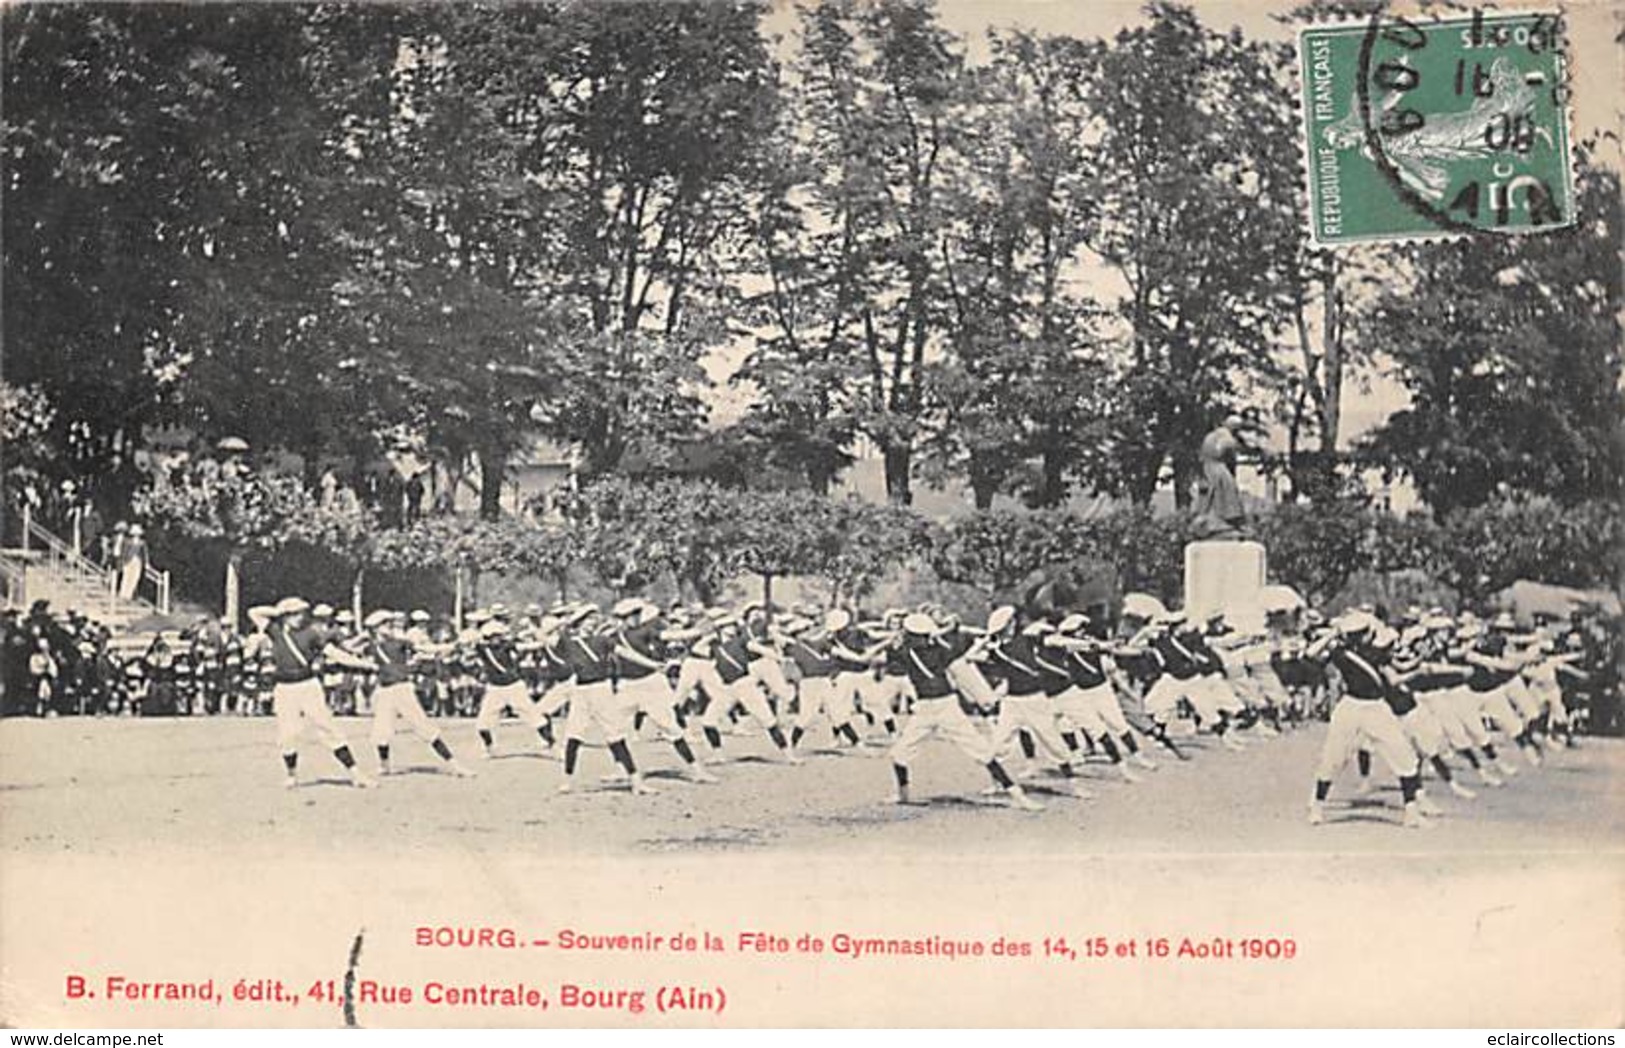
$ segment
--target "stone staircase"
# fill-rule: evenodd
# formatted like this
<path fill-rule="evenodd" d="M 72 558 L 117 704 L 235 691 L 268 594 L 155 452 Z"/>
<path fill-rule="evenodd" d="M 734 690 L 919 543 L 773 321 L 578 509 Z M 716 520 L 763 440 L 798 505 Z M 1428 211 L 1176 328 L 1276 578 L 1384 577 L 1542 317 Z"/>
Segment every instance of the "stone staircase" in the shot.
<path fill-rule="evenodd" d="M 169 614 L 169 574 L 147 567 L 136 597 L 127 600 L 116 597 L 116 574 L 95 564 L 35 522 L 23 520 L 22 546 L 0 549 L 0 603 L 25 613 L 37 601 L 46 600 L 54 612 L 76 611 L 110 629 L 115 647 L 124 650 L 143 647 L 150 642 L 151 630 L 140 628 L 144 621 Z"/>

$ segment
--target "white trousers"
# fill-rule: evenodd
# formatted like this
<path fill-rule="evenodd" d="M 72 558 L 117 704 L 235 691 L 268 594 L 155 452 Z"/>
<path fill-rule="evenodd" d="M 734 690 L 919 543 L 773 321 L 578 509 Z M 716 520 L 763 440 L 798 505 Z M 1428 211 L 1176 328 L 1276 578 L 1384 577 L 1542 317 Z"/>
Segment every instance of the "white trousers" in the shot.
<path fill-rule="evenodd" d="M 656 672 L 642 678 L 620 681 L 620 702 L 630 709 L 634 719 L 641 712 L 664 739 L 671 740 L 683 737 L 683 732 L 677 721 L 675 713 L 675 695 L 664 674 Z"/>
<path fill-rule="evenodd" d="M 1104 683 L 1088 689 L 1073 687 L 1062 693 L 1056 699 L 1057 710 L 1064 719 L 1079 729 L 1093 736 L 1121 736 L 1130 730 L 1111 683 Z"/>
<path fill-rule="evenodd" d="M 1068 763 L 1071 759 L 1071 754 L 1063 739 L 1057 717 L 1058 710 L 1056 702 L 1047 696 L 1039 695 L 1014 697 L 1006 696 L 1000 701 L 999 713 L 994 726 L 990 750 L 995 755 L 1003 753 L 1021 731 L 1026 731 L 1042 746 L 1057 763 Z"/>
<path fill-rule="evenodd" d="M 346 743 L 327 704 L 324 690 L 319 680 L 312 678 L 301 682 L 291 683 L 279 682 L 273 688 L 273 710 L 276 722 L 278 746 L 284 754 L 294 753 L 301 734 L 308 730 L 330 749 L 336 749 Z"/>
<path fill-rule="evenodd" d="M 780 708 L 787 711 L 789 703 L 794 696 L 794 691 L 784 672 L 783 664 L 779 659 L 762 657 L 749 662 L 748 669 L 750 678 L 754 679 L 767 694 L 778 703 Z"/>
<path fill-rule="evenodd" d="M 606 742 L 623 740 L 628 736 L 636 708 L 634 703 L 627 701 L 623 693 L 616 691 L 611 682 L 607 680 L 593 683 L 576 683 L 571 689 L 571 711 L 567 725 L 566 738 L 582 742 L 590 728 L 596 727 Z"/>
<path fill-rule="evenodd" d="M 1369 750 L 1382 758 L 1397 777 L 1415 774 L 1418 768 L 1416 757 L 1398 719 L 1385 701 L 1344 698 L 1334 707 L 1317 772 L 1317 780 L 1331 780 L 1357 749 Z"/>
<path fill-rule="evenodd" d="M 911 764 L 927 741 L 939 737 L 956 745 L 970 758 L 981 765 L 993 760 L 993 751 L 988 739 L 962 710 L 957 697 L 949 696 L 943 698 L 916 700 L 912 714 L 903 725 L 898 740 L 889 752 L 892 762 L 906 767 Z"/>
<path fill-rule="evenodd" d="M 794 726 L 806 731 L 821 714 L 827 715 L 833 725 L 837 727 L 851 723 L 856 711 L 851 692 L 838 689 L 836 679 L 829 677 L 803 677 L 798 686 L 798 709 Z"/>
<path fill-rule="evenodd" d="M 490 731 L 499 723 L 504 708 L 510 710 L 532 730 L 539 728 L 545 719 L 538 705 L 530 697 L 529 690 L 523 679 L 509 684 L 488 686 L 482 697 L 476 720 L 477 730 Z"/>
<path fill-rule="evenodd" d="M 397 720 L 404 720 L 409 730 L 425 743 L 432 743 L 440 738 L 440 732 L 424 711 L 418 699 L 413 685 L 409 680 L 379 687 L 374 693 L 371 741 L 374 746 L 388 745 L 393 737 Z"/>
<path fill-rule="evenodd" d="M 706 708 L 702 720 L 704 726 L 715 728 L 720 727 L 728 712 L 736 702 L 743 706 L 749 715 L 755 718 L 765 729 L 777 726 L 778 720 L 756 678 L 750 674 L 736 680 L 730 685 L 723 685 L 723 693 L 719 700 L 713 701 Z"/>
<path fill-rule="evenodd" d="M 1398 719 L 1405 736 L 1419 755 L 1426 758 L 1442 755 L 1445 751 L 1448 739 L 1443 723 L 1430 704 L 1418 701 L 1416 707 Z"/>
<path fill-rule="evenodd" d="M 727 689 L 713 660 L 690 656 L 684 659 L 680 665 L 675 698 L 676 703 L 684 702 L 697 691 L 701 692 L 711 704 L 721 701 Z"/>
<path fill-rule="evenodd" d="M 1159 721 L 1166 722 L 1177 707 L 1180 698 L 1187 700 L 1203 721 L 1210 725 L 1216 722 L 1222 712 L 1239 712 L 1243 707 L 1223 676 L 1196 676 L 1182 681 L 1165 673 L 1157 680 L 1145 697 L 1145 706 L 1148 714 Z"/>

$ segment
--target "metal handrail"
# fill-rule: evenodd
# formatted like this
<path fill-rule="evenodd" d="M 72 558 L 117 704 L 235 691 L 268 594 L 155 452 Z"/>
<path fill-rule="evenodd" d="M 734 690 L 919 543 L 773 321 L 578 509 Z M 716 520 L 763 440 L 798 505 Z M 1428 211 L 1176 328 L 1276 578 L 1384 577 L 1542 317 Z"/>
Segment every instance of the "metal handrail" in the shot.
<path fill-rule="evenodd" d="M 36 538 L 42 541 L 50 552 L 53 558 L 96 577 L 105 579 L 109 572 L 88 559 L 34 521 L 30 519 L 27 523 L 27 529 L 30 539 Z"/>
<path fill-rule="evenodd" d="M 27 602 L 26 579 L 26 569 L 10 557 L 0 556 L 0 591 L 3 595 L 3 605 L 10 607 L 24 607 Z"/>
<path fill-rule="evenodd" d="M 143 565 L 143 581 L 148 581 L 153 584 L 156 596 L 156 608 L 161 615 L 168 615 L 170 611 L 170 572 L 166 570 L 155 569 L 148 563 Z"/>
<path fill-rule="evenodd" d="M 101 567 L 74 550 L 66 543 L 31 519 L 25 518 L 25 541 L 37 539 L 44 545 L 53 566 L 59 563 L 90 576 L 107 590 L 110 608 L 117 604 L 118 570 Z M 153 568 L 150 564 L 143 564 L 143 581 L 151 581 L 156 591 L 156 601 L 149 601 L 139 596 L 133 597 L 130 602 L 140 606 L 145 606 L 165 615 L 169 614 L 170 592 L 170 573 Z"/>

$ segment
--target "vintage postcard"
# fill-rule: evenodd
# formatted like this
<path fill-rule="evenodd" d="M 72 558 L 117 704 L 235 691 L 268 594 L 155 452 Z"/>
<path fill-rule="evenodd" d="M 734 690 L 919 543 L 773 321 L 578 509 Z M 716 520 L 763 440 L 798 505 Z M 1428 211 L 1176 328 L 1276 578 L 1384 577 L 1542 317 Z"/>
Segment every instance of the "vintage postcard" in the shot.
<path fill-rule="evenodd" d="M 0 22 L 0 1025 L 31 1030 L 243 1028 L 1232 1027 L 1598 1029 L 1625 1019 L 1625 512 L 1620 92 L 1625 6 L 1606 0 L 1528 6 L 1139 0 L 576 0 L 507 4 L 6 3 Z"/>

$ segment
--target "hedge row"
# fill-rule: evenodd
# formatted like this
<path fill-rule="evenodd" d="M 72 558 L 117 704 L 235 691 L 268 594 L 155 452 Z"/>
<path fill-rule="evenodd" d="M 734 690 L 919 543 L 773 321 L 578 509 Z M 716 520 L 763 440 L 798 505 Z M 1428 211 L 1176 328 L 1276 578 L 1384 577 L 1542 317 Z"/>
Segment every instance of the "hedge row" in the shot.
<path fill-rule="evenodd" d="M 617 480 L 583 489 L 562 521 L 544 526 L 512 519 L 492 522 L 437 517 L 406 531 L 380 532 L 365 546 L 326 551 L 301 542 L 251 554 L 244 566 L 245 597 L 252 599 L 293 591 L 344 601 L 357 570 L 366 571 L 369 602 L 446 604 L 452 569 L 506 578 L 540 597 L 559 592 L 610 594 L 647 591 L 711 600 L 740 575 L 817 579 L 826 592 L 861 598 L 906 576 L 913 592 L 935 580 L 947 590 L 1009 596 L 1064 569 L 1075 578 L 1106 579 L 1111 590 L 1141 589 L 1178 601 L 1183 585 L 1183 550 L 1190 537 L 1189 518 L 1128 507 L 1089 518 L 1062 511 L 987 511 L 939 522 L 896 507 L 831 500 L 805 493 L 735 491 L 707 483 L 670 481 L 649 485 Z M 1370 579 L 1403 578 L 1409 592 L 1478 603 L 1519 578 L 1590 588 L 1619 589 L 1625 576 L 1625 528 L 1619 506 L 1602 500 L 1564 507 L 1541 498 L 1502 499 L 1440 522 L 1421 515 L 1399 518 L 1360 503 L 1280 507 L 1255 522 L 1254 536 L 1267 546 L 1271 579 L 1293 585 L 1317 604 L 1332 605 Z M 181 586 L 213 604 L 222 549 L 196 541 Z M 183 549 L 165 542 L 171 557 Z"/>

